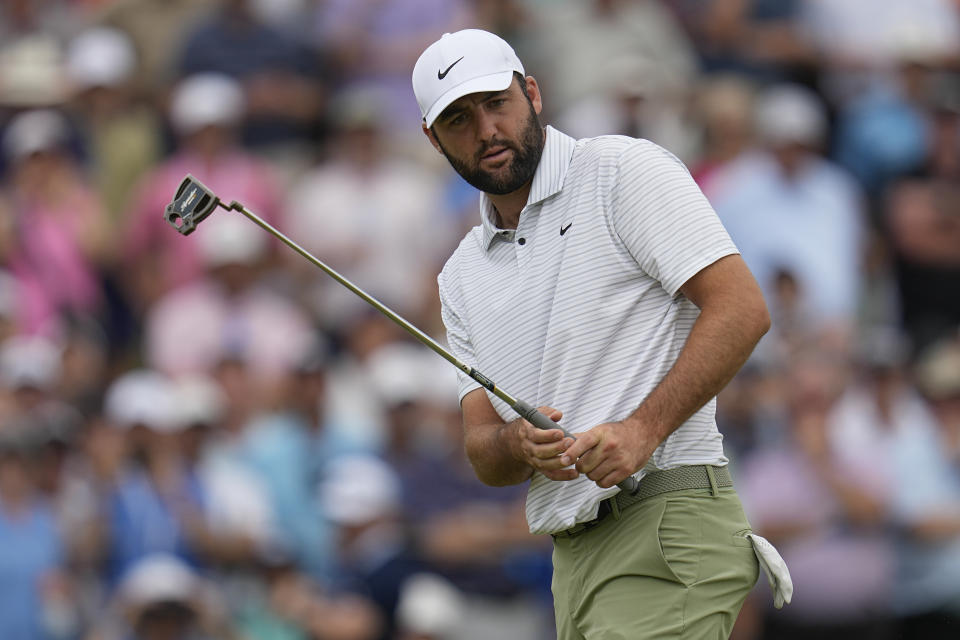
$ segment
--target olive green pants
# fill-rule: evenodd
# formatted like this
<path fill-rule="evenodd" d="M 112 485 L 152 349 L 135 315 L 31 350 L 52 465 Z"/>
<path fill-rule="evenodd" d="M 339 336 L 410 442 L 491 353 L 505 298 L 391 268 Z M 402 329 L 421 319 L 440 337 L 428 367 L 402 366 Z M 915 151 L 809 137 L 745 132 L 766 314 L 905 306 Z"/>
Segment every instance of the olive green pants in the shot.
<path fill-rule="evenodd" d="M 751 531 L 734 488 L 677 490 L 649 498 L 614 514 L 610 514 L 593 527 L 571 537 L 554 537 L 553 568 L 553 590 L 558 640 L 594 640 L 688 638 L 728 639 L 743 602 L 758 578 L 759 565 L 749 540 L 743 536 Z"/>

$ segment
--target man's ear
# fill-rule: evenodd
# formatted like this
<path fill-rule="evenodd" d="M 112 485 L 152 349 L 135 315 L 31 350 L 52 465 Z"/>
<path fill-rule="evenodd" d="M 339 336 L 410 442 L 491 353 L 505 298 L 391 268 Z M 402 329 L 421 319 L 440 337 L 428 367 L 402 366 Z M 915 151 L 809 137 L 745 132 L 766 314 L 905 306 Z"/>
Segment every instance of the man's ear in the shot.
<path fill-rule="evenodd" d="M 533 76 L 526 76 L 525 79 L 526 92 L 535 111 L 539 115 L 542 111 L 542 98 L 537 81 Z"/>
<path fill-rule="evenodd" d="M 442 154 L 443 153 L 440 145 L 433 133 L 425 124 L 422 124 L 422 128 L 423 132 L 437 151 Z"/>

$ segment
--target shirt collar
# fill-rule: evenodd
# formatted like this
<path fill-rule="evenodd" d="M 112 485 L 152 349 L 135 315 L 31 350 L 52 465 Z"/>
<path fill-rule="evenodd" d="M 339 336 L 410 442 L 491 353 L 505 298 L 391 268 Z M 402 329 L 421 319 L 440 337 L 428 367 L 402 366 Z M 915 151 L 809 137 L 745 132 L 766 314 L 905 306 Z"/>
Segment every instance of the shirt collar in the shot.
<path fill-rule="evenodd" d="M 538 203 L 556 194 L 561 190 L 576 144 L 576 140 L 548 125 L 546 129 L 546 137 L 543 152 L 534 175 L 526 206 Z M 481 193 L 481 216 L 484 248 L 488 250 L 496 235 L 508 231 L 507 235 L 512 238 L 513 230 L 501 230 L 496 225 L 497 215 L 492 204 L 486 194 Z"/>

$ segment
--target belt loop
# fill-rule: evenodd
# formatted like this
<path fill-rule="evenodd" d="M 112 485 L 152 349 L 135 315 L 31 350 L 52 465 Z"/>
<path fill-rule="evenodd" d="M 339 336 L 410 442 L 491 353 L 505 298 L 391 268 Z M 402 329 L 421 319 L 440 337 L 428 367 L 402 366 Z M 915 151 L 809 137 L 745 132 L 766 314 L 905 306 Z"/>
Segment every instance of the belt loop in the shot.
<path fill-rule="evenodd" d="M 715 497 L 719 495 L 719 491 L 717 483 L 715 476 L 714 467 L 711 465 L 705 465 L 706 470 L 708 479 L 710 486 L 712 496 Z"/>
<path fill-rule="evenodd" d="M 618 498 L 620 494 L 619 494 L 609 499 L 611 510 L 614 520 L 619 520 L 621 515 L 621 508 Z"/>

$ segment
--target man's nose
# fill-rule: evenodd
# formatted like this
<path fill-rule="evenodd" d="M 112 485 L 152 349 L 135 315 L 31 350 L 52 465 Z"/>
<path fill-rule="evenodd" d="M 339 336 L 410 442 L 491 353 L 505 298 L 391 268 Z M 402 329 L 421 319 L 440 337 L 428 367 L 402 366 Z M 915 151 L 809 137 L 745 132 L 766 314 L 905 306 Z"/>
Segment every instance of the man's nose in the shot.
<path fill-rule="evenodd" d="M 496 137 L 498 131 L 497 124 L 497 118 L 491 114 L 484 112 L 482 109 L 478 111 L 476 118 L 477 136 L 480 141 L 489 141 Z"/>

